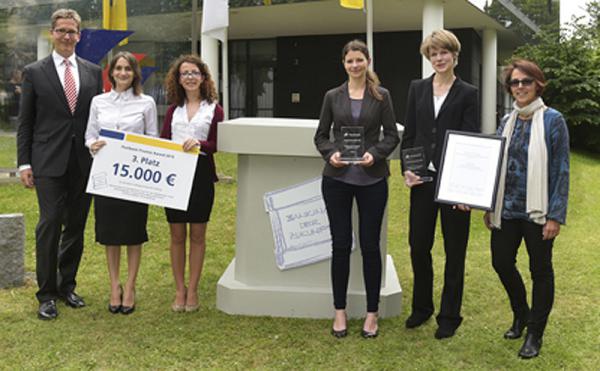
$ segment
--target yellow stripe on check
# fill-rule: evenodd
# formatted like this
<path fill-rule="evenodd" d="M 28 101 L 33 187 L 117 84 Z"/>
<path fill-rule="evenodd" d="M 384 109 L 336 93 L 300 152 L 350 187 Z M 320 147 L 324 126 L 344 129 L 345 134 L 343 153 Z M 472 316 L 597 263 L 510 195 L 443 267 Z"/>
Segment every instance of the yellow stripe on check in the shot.
<path fill-rule="evenodd" d="M 126 134 L 126 140 L 131 142 L 148 145 L 161 148 L 182 152 L 184 152 L 182 144 L 164 140 L 135 135 L 136 134 Z M 200 150 L 196 147 L 191 150 L 186 152 L 189 153 L 198 154 Z"/>

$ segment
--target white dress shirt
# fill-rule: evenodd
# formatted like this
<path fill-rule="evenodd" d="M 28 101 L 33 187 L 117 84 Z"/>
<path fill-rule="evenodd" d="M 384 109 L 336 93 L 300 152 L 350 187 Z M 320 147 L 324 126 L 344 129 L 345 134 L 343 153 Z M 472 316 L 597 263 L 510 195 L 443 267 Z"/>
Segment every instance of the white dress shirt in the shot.
<path fill-rule="evenodd" d="M 171 140 L 177 143 L 182 143 L 191 138 L 203 141 L 207 140 L 215 109 L 216 103 L 207 103 L 204 99 L 194 116 L 189 121 L 188 119 L 186 102 L 182 107 L 178 106 L 174 111 L 171 126 Z"/>
<path fill-rule="evenodd" d="M 158 137 L 157 111 L 155 103 L 152 97 L 142 94 L 137 96 L 133 94 L 133 89 L 131 88 L 123 92 L 119 93 L 113 90 L 109 92 L 96 96 L 92 99 L 89 118 L 87 128 L 85 135 L 85 144 L 89 149 L 90 145 L 99 139 L 99 133 L 101 128 L 119 130 L 132 133 Z"/>
<path fill-rule="evenodd" d="M 56 51 L 52 51 L 52 58 L 60 81 L 64 90 L 65 83 L 64 79 L 65 75 L 65 71 L 66 67 L 64 63 L 65 58 L 57 53 Z M 77 94 L 79 94 L 80 80 L 79 76 L 79 72 L 75 54 L 73 54 L 68 58 L 66 58 L 70 64 L 72 74 L 75 81 L 76 88 Z"/>
<path fill-rule="evenodd" d="M 446 93 L 440 96 L 433 96 L 434 110 L 434 118 L 438 119 L 437 118 L 437 117 L 442 106 L 448 95 L 449 90 Z M 428 170 L 435 172 L 437 171 L 432 161 L 431 161 L 428 166 Z"/>

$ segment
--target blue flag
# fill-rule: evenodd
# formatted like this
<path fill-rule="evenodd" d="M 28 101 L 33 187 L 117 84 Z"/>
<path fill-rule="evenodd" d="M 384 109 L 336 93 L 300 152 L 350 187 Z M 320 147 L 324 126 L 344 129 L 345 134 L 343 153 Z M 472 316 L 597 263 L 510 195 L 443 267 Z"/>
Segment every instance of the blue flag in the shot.
<path fill-rule="evenodd" d="M 98 64 L 110 50 L 117 46 L 120 41 L 131 35 L 133 31 L 106 30 L 102 29 L 82 29 L 80 40 L 76 47 L 76 55 L 93 63 Z"/>

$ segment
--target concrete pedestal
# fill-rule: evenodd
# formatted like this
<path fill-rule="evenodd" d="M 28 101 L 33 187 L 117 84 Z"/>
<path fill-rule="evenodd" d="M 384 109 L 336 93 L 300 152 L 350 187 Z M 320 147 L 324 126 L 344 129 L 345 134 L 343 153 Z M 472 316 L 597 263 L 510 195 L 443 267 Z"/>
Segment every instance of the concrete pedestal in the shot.
<path fill-rule="evenodd" d="M 218 147 L 220 152 L 238 153 L 236 255 L 218 282 L 217 293 L 217 308 L 229 314 L 262 315 L 289 317 L 331 318 L 333 310 L 330 276 L 330 260 L 282 271 L 277 268 L 275 261 L 273 236 L 269 217 L 264 208 L 263 197 L 266 192 L 287 187 L 320 176 L 324 163 L 313 144 L 313 138 L 318 122 L 314 120 L 259 118 L 242 118 L 219 123 Z M 381 245 L 383 268 L 380 313 L 381 318 L 400 314 L 402 292 L 392 257 L 386 254 L 387 215 L 383 223 Z M 362 265 L 358 240 L 357 247 L 351 257 L 351 275 L 349 283 L 347 312 L 350 317 L 363 317 L 366 310 L 366 300 L 362 275 Z M 353 230 L 358 231 L 355 214 Z"/>
<path fill-rule="evenodd" d="M 0 288 L 16 286 L 20 286 L 24 284 L 24 256 L 25 228 L 23 214 L 2 214 L 0 217 Z"/>

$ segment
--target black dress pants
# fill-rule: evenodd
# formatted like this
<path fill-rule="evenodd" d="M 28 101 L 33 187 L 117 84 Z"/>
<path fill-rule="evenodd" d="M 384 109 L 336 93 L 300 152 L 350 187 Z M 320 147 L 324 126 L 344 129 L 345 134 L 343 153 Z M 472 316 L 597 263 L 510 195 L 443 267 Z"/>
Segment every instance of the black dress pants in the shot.
<path fill-rule="evenodd" d="M 470 225 L 470 212 L 466 212 L 455 209 L 450 205 L 442 204 L 434 202 L 435 190 L 435 178 L 434 181 L 425 183 L 411 188 L 410 198 L 409 240 L 411 261 L 414 275 L 412 309 L 412 314 L 425 319 L 434 313 L 433 294 L 433 272 L 431 251 L 433 246 L 438 210 L 441 217 L 441 223 L 446 259 L 444 273 L 444 281 L 440 309 L 437 319 L 439 326 L 455 329 L 461 324 L 462 320 L 460 313 L 463 293 L 466 250 L 468 242 Z"/>
<path fill-rule="evenodd" d="M 39 289 L 36 295 L 38 300 L 42 302 L 54 299 L 63 294 L 74 291 L 76 284 L 75 279 L 83 251 L 85 225 L 90 205 L 91 196 L 85 192 L 87 181 L 87 174 L 83 174 L 79 166 L 74 149 L 70 155 L 66 173 L 58 177 L 35 177 L 34 171 L 34 179 L 40 214 L 38 223 L 36 227 L 36 272 Z"/>
<path fill-rule="evenodd" d="M 548 240 L 542 240 L 542 232 L 543 226 L 526 220 L 514 219 L 502 219 L 501 229 L 493 229 L 491 236 L 491 243 L 492 263 L 508 295 L 514 315 L 519 318 L 528 318 L 528 332 L 542 337 L 553 304 L 554 296 L 554 277 L 552 261 L 552 250 L 554 239 Z M 532 305 L 530 310 L 527 302 L 525 285 L 516 266 L 516 258 L 519 246 L 524 238 L 529 258 L 529 268 L 533 282 Z"/>
<path fill-rule="evenodd" d="M 345 309 L 349 276 L 350 258 L 352 243 L 352 214 L 353 200 L 356 199 L 359 219 L 359 237 L 363 269 L 363 277 L 366 290 L 367 304 L 367 312 L 377 312 L 380 294 L 382 270 L 382 265 L 380 249 L 380 236 L 383 217 L 388 195 L 388 187 L 386 178 L 370 186 L 359 186 L 349 184 L 324 176 L 322 182 L 322 192 L 328 215 L 332 240 L 331 276 L 333 289 L 334 305 L 336 309 Z"/>

